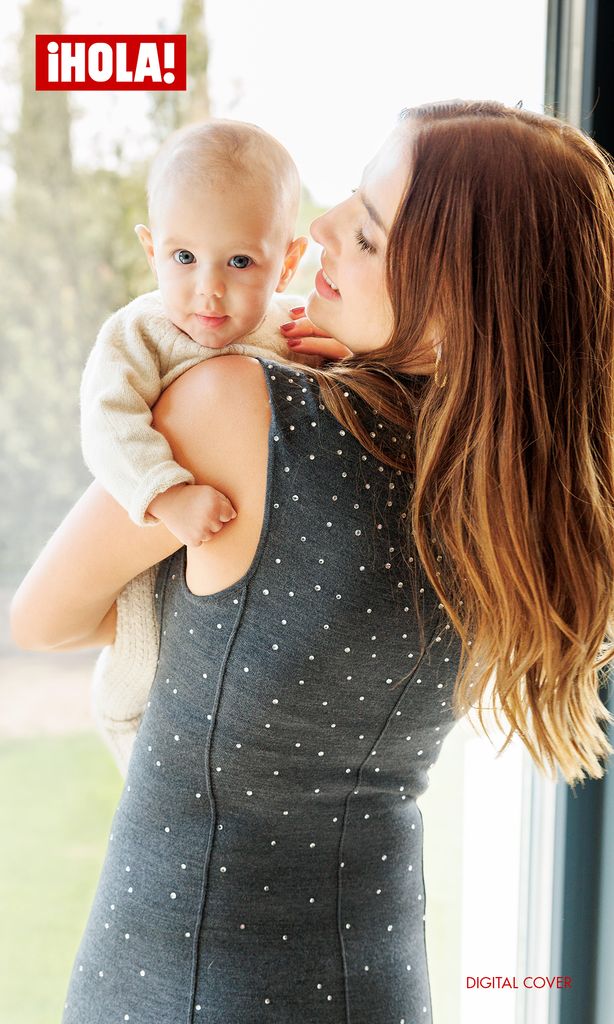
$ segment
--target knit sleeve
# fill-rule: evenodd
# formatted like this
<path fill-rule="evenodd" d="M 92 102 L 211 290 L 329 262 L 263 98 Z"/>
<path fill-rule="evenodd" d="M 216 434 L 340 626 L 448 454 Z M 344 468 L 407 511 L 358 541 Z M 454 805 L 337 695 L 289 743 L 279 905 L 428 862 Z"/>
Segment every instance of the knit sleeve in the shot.
<path fill-rule="evenodd" d="M 161 393 L 161 359 L 173 346 L 179 330 L 163 315 L 159 293 L 153 292 L 140 297 L 116 312 L 103 324 L 84 368 L 80 390 L 81 437 L 83 457 L 90 471 L 128 512 L 132 520 L 140 525 L 155 525 L 159 521 L 145 511 L 155 496 L 178 483 L 195 483 L 192 473 L 175 462 L 170 446 L 164 437 L 152 427 L 151 408 Z"/>
<path fill-rule="evenodd" d="M 154 565 L 129 581 L 117 598 L 117 623 L 114 643 L 103 648 L 96 662 L 90 690 L 90 706 L 97 729 L 112 753 L 121 771 L 125 775 L 135 737 L 139 727 L 156 670 L 160 632 L 156 613 L 154 596 L 158 565 Z"/>

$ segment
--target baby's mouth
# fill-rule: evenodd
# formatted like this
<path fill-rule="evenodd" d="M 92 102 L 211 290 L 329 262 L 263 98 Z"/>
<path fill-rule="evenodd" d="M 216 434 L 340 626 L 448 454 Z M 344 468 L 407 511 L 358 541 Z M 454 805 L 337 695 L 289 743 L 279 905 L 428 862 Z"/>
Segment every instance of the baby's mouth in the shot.
<path fill-rule="evenodd" d="M 228 315 L 218 315 L 202 313 L 195 313 L 199 320 L 207 326 L 216 326 L 228 319 Z"/>

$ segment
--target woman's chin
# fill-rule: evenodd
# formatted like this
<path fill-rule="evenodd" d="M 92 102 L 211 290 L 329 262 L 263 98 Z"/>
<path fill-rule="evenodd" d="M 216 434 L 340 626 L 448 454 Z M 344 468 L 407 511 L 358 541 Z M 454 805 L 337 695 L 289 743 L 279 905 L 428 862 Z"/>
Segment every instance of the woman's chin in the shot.
<path fill-rule="evenodd" d="M 307 312 L 309 306 L 318 298 L 318 294 L 314 287 L 309 293 L 305 301 L 305 311 Z"/>
<path fill-rule="evenodd" d="M 328 332 L 330 328 L 328 324 L 324 322 L 326 318 L 322 316 L 322 312 L 326 312 L 325 302 L 315 289 L 310 292 L 305 301 L 305 316 L 319 329 Z"/>

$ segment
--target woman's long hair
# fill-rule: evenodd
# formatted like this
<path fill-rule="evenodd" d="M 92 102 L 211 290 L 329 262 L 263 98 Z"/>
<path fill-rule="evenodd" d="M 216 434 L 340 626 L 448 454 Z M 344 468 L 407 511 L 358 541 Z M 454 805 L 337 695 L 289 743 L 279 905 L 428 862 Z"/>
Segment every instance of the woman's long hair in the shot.
<path fill-rule="evenodd" d="M 455 713 L 460 716 L 476 705 L 483 730 L 483 697 L 492 681 L 496 725 L 502 712 L 510 728 L 500 754 L 517 732 L 540 770 L 555 778 L 557 763 L 567 783 L 605 774 L 599 760 L 614 752 L 600 723 L 614 720 L 600 697 L 600 669 L 614 659 L 614 180 L 611 157 L 584 133 L 559 119 L 492 102 L 453 101 L 403 110 L 411 151 L 408 183 L 388 241 L 387 278 L 395 325 L 386 347 L 315 370 L 324 404 L 369 451 L 392 467 L 416 474 L 407 520 L 419 558 L 463 645 L 454 691 Z M 382 450 L 352 408 L 352 396 L 361 399 L 402 432 L 403 451 Z M 411 375 L 411 357 L 435 321 L 441 327 L 441 389 L 430 375 Z"/>

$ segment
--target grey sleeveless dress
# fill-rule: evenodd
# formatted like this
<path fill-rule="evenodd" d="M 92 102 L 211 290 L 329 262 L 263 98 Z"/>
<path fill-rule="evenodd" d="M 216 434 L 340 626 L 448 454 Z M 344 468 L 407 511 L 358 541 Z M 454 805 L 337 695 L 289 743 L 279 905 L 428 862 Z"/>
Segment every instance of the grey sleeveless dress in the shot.
<path fill-rule="evenodd" d="M 454 720 L 450 701 L 461 645 L 416 559 L 401 557 L 412 478 L 383 466 L 323 407 L 311 372 L 261 358 L 272 408 L 264 521 L 253 564 L 237 583 L 212 596 L 195 596 L 186 588 L 184 547 L 160 564 L 156 597 L 161 633 L 158 667 L 113 821 L 100 878 L 69 982 L 62 1024 L 427 1024 L 432 1020 L 425 943 L 425 895 L 422 862 L 422 818 L 417 802 Z M 373 431 L 388 429 L 369 408 Z"/>

